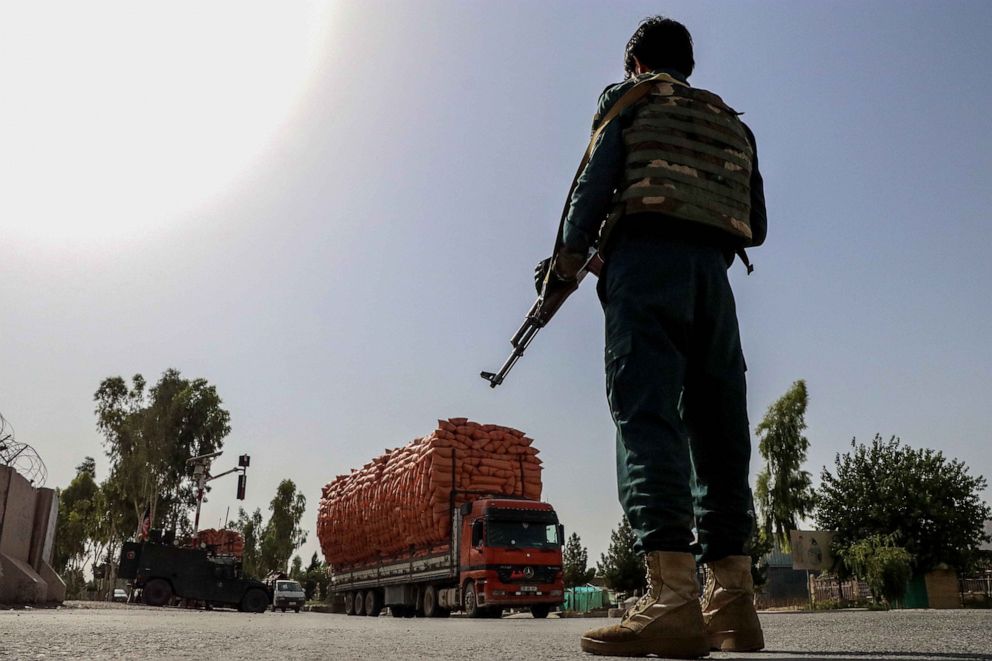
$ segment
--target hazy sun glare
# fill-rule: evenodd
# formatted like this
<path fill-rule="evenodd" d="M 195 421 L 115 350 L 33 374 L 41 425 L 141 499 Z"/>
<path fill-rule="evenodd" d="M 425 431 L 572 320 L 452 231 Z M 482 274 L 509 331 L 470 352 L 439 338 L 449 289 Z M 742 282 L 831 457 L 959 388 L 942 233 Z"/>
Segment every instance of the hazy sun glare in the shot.
<path fill-rule="evenodd" d="M 47 242 L 115 243 L 181 221 L 222 191 L 256 159 L 291 114 L 317 64 L 330 16 L 326 2 L 202 2 L 138 3 L 129 2 L 41 3 L 18 2 L 0 5 L 0 230 L 4 236 Z"/>

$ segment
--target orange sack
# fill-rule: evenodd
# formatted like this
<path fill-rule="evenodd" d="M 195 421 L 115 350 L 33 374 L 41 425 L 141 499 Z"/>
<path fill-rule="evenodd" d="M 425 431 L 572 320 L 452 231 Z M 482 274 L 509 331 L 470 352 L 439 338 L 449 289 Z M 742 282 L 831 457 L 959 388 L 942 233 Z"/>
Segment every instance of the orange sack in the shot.
<path fill-rule="evenodd" d="M 455 505 L 486 495 L 522 496 L 537 500 L 542 496 L 541 461 L 531 439 L 519 430 L 492 424 L 482 425 L 463 418 L 440 419 L 434 432 L 399 448 L 386 451 L 361 468 L 337 477 L 323 488 L 318 510 L 317 535 L 327 564 L 340 567 L 407 552 L 413 547 L 423 549 L 447 545 L 450 531 L 452 491 Z"/>
<path fill-rule="evenodd" d="M 231 555 L 237 557 L 242 557 L 244 546 L 244 541 L 242 536 L 238 531 L 227 529 L 204 529 L 196 532 L 196 545 L 205 547 L 216 555 Z"/>

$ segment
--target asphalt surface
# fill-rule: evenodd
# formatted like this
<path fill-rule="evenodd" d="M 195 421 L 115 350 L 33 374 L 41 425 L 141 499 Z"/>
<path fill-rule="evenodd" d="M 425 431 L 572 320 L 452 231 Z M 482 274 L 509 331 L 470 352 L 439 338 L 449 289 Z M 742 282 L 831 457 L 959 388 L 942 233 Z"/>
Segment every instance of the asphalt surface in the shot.
<path fill-rule="evenodd" d="M 232 611 L 191 611 L 120 605 L 112 608 L 72 608 L 0 611 L 0 658 L 33 659 L 65 658 L 304 659 L 511 659 L 516 660 L 595 659 L 579 651 L 578 638 L 584 630 L 617 620 L 579 618 L 535 620 L 525 616 L 491 620 L 447 619 L 441 620 L 352 617 L 317 613 L 286 613 L 244 614 Z M 768 649 L 756 654 L 713 653 L 711 659 L 831 659 L 850 661 L 883 659 L 961 661 L 992 659 L 992 610 L 961 610 L 953 611 L 925 611 L 785 613 L 761 614 Z"/>

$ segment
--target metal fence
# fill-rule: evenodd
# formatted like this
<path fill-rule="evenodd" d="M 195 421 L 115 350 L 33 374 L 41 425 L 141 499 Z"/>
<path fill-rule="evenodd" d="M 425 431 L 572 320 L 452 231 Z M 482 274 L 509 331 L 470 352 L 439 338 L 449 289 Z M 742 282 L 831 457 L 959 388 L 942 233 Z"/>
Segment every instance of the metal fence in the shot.
<path fill-rule="evenodd" d="M 833 575 L 824 577 L 812 577 L 810 580 L 813 593 L 813 603 L 822 603 L 831 601 L 841 604 L 851 602 L 867 602 L 871 595 L 868 585 L 864 581 L 853 579 L 842 581 Z"/>
<path fill-rule="evenodd" d="M 988 572 L 982 575 L 976 575 L 960 578 L 959 583 L 962 603 L 967 606 L 988 606 L 992 605 L 992 572 Z"/>

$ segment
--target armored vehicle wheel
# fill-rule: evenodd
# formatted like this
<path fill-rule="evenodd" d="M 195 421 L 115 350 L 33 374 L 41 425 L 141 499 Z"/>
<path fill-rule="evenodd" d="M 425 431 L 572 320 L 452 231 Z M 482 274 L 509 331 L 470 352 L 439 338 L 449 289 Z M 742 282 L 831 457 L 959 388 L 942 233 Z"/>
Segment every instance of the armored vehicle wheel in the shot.
<path fill-rule="evenodd" d="M 365 614 L 364 605 L 364 596 L 362 592 L 354 592 L 354 615 L 360 616 Z"/>
<path fill-rule="evenodd" d="M 471 618 L 480 618 L 485 616 L 484 610 L 478 606 L 477 600 L 475 582 L 469 581 L 465 587 L 463 599 L 466 615 Z"/>
<path fill-rule="evenodd" d="M 366 615 L 373 617 L 378 617 L 382 609 L 382 601 L 381 599 L 375 590 L 368 590 L 365 595 L 365 608 L 364 608 Z"/>
<path fill-rule="evenodd" d="M 245 612 L 258 613 L 263 613 L 267 610 L 269 603 L 269 598 L 265 591 L 254 588 L 247 591 L 241 600 L 240 609 Z"/>
<path fill-rule="evenodd" d="M 354 606 L 355 604 L 355 596 L 353 592 L 346 592 L 344 596 L 344 606 L 345 614 L 350 616 L 355 614 Z"/>
<path fill-rule="evenodd" d="M 547 617 L 550 611 L 550 605 L 546 604 L 541 604 L 537 605 L 530 606 L 530 610 L 534 619 L 543 619 Z"/>
<path fill-rule="evenodd" d="M 162 579 L 154 579 L 145 584 L 143 591 L 143 597 L 144 603 L 153 606 L 163 606 L 168 604 L 172 597 L 172 589 L 170 584 L 166 581 Z"/>

